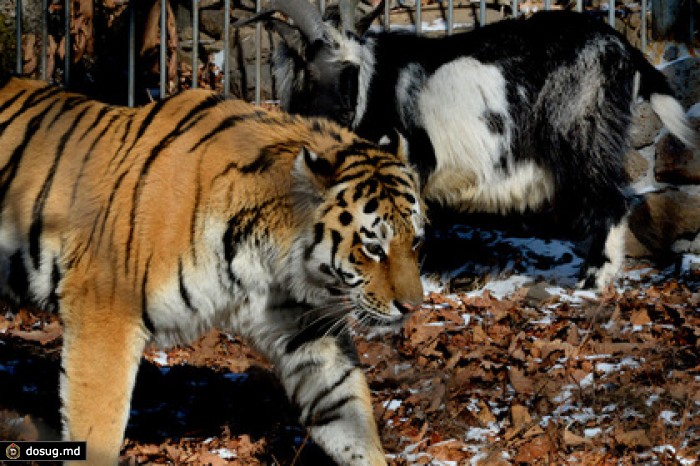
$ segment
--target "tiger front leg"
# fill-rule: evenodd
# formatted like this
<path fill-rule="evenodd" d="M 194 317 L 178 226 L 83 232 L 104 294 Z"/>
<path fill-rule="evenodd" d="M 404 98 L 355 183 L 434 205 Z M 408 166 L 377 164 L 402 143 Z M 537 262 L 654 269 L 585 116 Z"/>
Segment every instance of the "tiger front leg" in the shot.
<path fill-rule="evenodd" d="M 60 389 L 62 402 L 63 440 L 86 441 L 87 465 L 109 465 L 118 463 L 130 406 L 131 395 L 138 367 L 147 338 L 140 316 L 125 315 L 117 308 L 83 307 L 88 300 L 81 299 L 79 303 L 74 301 L 68 306 L 62 305 L 61 313 L 65 324 Z"/>
<path fill-rule="evenodd" d="M 347 333 L 336 336 L 320 336 L 300 343 L 294 338 L 287 341 L 284 351 L 279 352 L 274 362 L 288 396 L 299 408 L 301 422 L 309 429 L 311 438 L 340 465 L 387 465 L 377 430 L 368 386 L 364 374 L 359 366 L 353 342 Z"/>

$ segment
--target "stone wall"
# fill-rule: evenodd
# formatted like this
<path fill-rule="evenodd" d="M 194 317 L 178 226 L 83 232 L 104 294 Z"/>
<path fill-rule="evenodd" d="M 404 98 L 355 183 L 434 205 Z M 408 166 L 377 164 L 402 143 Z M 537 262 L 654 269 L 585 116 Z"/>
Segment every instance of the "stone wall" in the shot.
<path fill-rule="evenodd" d="M 632 135 L 632 148 L 628 154 L 627 163 L 628 172 L 633 180 L 633 188 L 638 195 L 629 220 L 629 231 L 627 237 L 627 254 L 634 257 L 648 257 L 669 261 L 679 254 L 688 252 L 700 255 L 700 148 L 687 148 L 662 128 L 659 119 L 653 114 L 648 103 L 644 102 L 636 107 L 636 117 Z M 685 47 L 674 44 L 656 44 L 651 48 L 658 51 L 651 58 L 668 79 L 674 92 L 688 112 L 688 116 L 698 135 L 700 135 L 700 60 L 697 50 L 690 53 Z"/>

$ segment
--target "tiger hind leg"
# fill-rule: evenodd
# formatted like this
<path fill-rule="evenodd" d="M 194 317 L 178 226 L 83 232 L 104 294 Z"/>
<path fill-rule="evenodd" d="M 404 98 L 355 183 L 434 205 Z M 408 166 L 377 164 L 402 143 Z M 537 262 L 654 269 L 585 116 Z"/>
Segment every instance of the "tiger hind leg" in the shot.
<path fill-rule="evenodd" d="M 62 360 L 61 391 L 64 440 L 86 441 L 87 464 L 98 465 L 117 464 L 130 407 L 130 401 L 136 374 L 147 336 L 139 319 L 120 314 L 118 309 L 107 309 L 81 308 L 82 315 L 77 313 L 78 308 L 71 308 L 70 312 L 62 312 L 65 325 Z"/>

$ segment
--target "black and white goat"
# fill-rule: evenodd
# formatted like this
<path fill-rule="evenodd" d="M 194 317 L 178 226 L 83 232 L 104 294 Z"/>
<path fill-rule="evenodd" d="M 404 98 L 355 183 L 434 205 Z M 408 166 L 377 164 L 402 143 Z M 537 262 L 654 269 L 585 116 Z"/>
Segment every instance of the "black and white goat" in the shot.
<path fill-rule="evenodd" d="M 685 144 L 694 145 L 697 137 L 687 123 L 682 106 L 675 100 L 665 79 L 620 33 L 587 15 L 571 12 L 541 12 L 526 20 L 505 20 L 468 32 L 441 38 L 427 38 L 404 32 L 365 31 L 379 8 L 356 23 L 354 17 L 357 1 L 343 2 L 326 21 L 308 0 L 272 0 L 265 12 L 248 21 L 266 20 L 283 39 L 272 61 L 283 109 L 292 113 L 328 117 L 354 129 L 360 136 L 377 141 L 398 131 L 408 144 L 409 158 L 422 174 L 424 198 L 463 211 L 502 213 L 536 211 L 552 205 L 574 230 L 590 238 L 590 251 L 581 277 L 583 286 L 603 288 L 619 270 L 624 256 L 624 229 L 628 207 L 625 191 L 628 181 L 623 165 L 636 95 L 648 100 L 667 128 Z M 292 18 L 294 26 L 272 17 L 277 10 Z"/>

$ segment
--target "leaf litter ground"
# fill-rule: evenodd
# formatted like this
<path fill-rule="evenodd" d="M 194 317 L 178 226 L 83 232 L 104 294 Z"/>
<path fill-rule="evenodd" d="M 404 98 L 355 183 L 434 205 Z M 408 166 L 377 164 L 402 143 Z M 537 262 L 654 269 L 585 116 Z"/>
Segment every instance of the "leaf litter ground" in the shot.
<path fill-rule="evenodd" d="M 629 263 L 624 276 L 602 294 L 572 291 L 573 271 L 581 264 L 574 247 L 563 241 L 506 238 L 489 231 L 464 230 L 461 237 L 475 250 L 500 252 L 488 260 L 460 262 L 469 264 L 438 275 L 421 308 L 410 317 L 399 334 L 356 335 L 357 349 L 373 394 L 374 410 L 390 465 L 625 464 L 697 465 L 700 454 L 700 275 L 697 257 L 687 256 L 662 271 L 643 263 Z M 139 373 L 122 457 L 123 463 L 327 465 L 328 459 L 307 437 L 266 362 L 234 336 L 212 331 L 191 345 L 164 350 L 149 347 Z M 56 315 L 26 311 L 5 312 L 0 321 L 0 439 L 57 439 L 59 427 L 57 386 L 62 329 Z"/>

